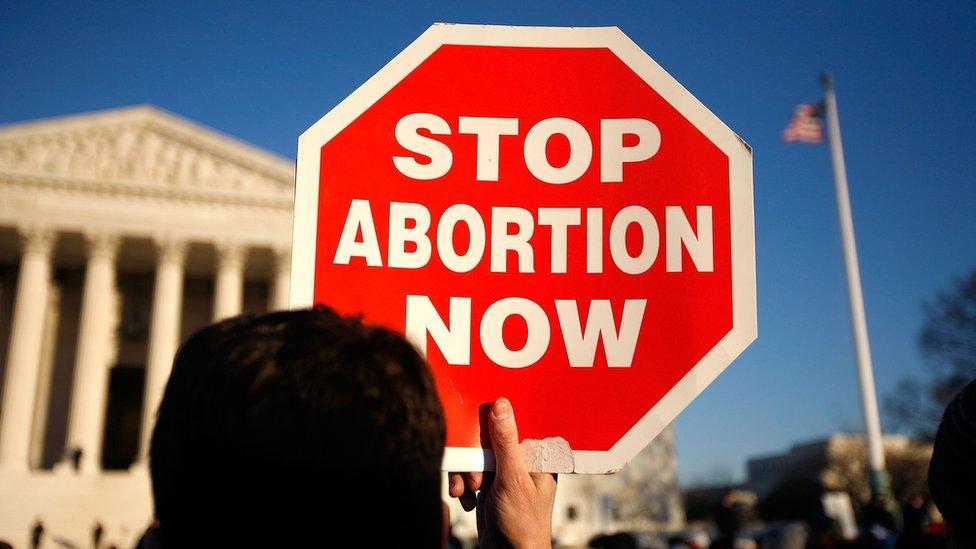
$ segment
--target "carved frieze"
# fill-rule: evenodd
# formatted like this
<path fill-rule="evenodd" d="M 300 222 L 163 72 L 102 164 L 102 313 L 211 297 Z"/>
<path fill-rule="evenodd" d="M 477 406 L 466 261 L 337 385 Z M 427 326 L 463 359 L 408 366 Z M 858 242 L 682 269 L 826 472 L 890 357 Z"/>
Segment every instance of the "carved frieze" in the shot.
<path fill-rule="evenodd" d="M 56 175 L 95 181 L 147 183 L 177 189 L 235 191 L 252 195 L 290 195 L 293 181 L 285 169 L 271 169 L 259 162 L 250 162 L 246 155 L 235 154 L 216 143 L 210 143 L 189 132 L 183 134 L 170 123 L 160 123 L 144 116 L 110 123 L 55 128 L 41 132 L 27 132 L 19 136 L 0 138 L 0 169 L 21 173 Z"/>

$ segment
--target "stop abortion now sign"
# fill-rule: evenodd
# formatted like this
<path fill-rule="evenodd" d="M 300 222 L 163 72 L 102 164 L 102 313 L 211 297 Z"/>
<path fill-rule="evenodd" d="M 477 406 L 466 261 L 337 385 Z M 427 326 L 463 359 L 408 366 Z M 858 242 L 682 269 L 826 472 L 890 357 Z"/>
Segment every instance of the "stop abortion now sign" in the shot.
<path fill-rule="evenodd" d="M 322 303 L 404 333 L 429 360 L 447 417 L 446 469 L 462 472 L 493 468 L 491 452 L 482 448 L 483 405 L 503 395 L 512 401 L 535 471 L 598 473 L 616 471 L 653 439 L 757 336 L 751 148 L 617 28 L 542 28 L 435 24 L 299 138 L 291 298 L 293 307 Z"/>

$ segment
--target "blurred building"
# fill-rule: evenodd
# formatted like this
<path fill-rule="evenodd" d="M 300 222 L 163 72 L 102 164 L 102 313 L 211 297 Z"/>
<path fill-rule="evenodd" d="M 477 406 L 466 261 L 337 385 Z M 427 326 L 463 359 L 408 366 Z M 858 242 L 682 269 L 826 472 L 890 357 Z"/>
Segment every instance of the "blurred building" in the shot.
<path fill-rule="evenodd" d="M 214 319 L 284 307 L 287 303 L 294 177 L 294 163 L 148 105 L 0 127 L 0 525 L 0 539 L 25 547 L 36 520 L 44 524 L 46 540 L 89 547 L 96 524 L 103 525 L 102 545 L 132 546 L 153 517 L 145 455 L 154 415 L 179 342 Z M 673 431 L 669 428 L 617 476 L 562 476 L 554 516 L 556 535 L 564 541 L 583 544 L 595 533 L 679 528 L 684 520 L 678 488 Z M 474 516 L 451 504 L 458 535 L 475 536 Z"/>
<path fill-rule="evenodd" d="M 292 162 L 152 107 L 137 107 L 0 127 L 0 364 L 4 386 L 0 400 L 0 538 L 25 547 L 34 521 L 41 519 L 49 542 L 58 538 L 78 546 L 88 546 L 96 520 L 104 526 L 103 544 L 131 545 L 151 519 L 151 500 L 145 462 L 147 439 L 177 345 L 191 333 L 216 318 L 286 306 L 294 180 Z"/>
<path fill-rule="evenodd" d="M 865 436 L 856 434 L 834 434 L 828 438 L 797 444 L 786 452 L 749 459 L 747 464 L 748 478 L 747 486 L 756 492 L 761 500 L 775 500 L 780 509 L 794 508 L 800 511 L 814 505 L 819 509 L 820 496 L 824 491 L 847 492 L 856 507 L 870 498 Z M 925 494 L 928 465 L 932 452 L 932 444 L 899 435 L 886 435 L 883 442 L 892 491 L 896 498 L 903 499 L 914 493 Z"/>
<path fill-rule="evenodd" d="M 678 484 L 674 428 L 669 426 L 617 474 L 605 476 L 581 475 L 564 475 L 560 477 L 553 519 L 554 535 L 564 545 L 584 545 L 593 535 L 623 532 L 673 531 L 684 528 L 685 518 L 681 494 Z"/>
<path fill-rule="evenodd" d="M 750 521 L 755 519 L 755 508 L 758 502 L 758 495 L 741 484 L 723 483 L 718 484 L 696 485 L 683 490 L 684 511 L 689 525 L 697 525 L 706 529 L 711 528 L 715 510 L 727 495 L 731 495 L 732 499 L 743 507 L 745 520 Z"/>

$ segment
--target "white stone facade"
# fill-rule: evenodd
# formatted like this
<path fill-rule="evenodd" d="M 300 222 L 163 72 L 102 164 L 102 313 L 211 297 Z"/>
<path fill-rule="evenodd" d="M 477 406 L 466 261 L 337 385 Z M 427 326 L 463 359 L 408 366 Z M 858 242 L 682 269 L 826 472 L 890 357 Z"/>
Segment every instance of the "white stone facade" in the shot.
<path fill-rule="evenodd" d="M 622 532 L 642 532 L 675 531 L 684 527 L 685 519 L 677 477 L 674 428 L 669 426 L 619 472 L 613 475 L 565 475 L 560 477 L 553 520 L 555 538 L 566 546 L 585 546 L 592 535 Z"/>
<path fill-rule="evenodd" d="M 293 163 L 149 106 L 144 106 L 0 127 L 0 363 L 3 385 L 0 401 L 0 539 L 25 547 L 37 518 L 45 526 L 44 545 L 53 546 L 57 539 L 88 547 L 96 520 L 104 526 L 103 544 L 131 545 L 151 519 L 151 500 L 144 458 L 153 419 L 178 343 L 206 323 L 247 311 L 259 312 L 287 306 L 294 174 Z M 69 458 L 76 448 L 77 466 Z"/>
<path fill-rule="evenodd" d="M 43 547 L 55 547 L 58 541 L 89 547 L 96 522 L 104 527 L 103 546 L 131 547 L 152 518 L 152 503 L 145 456 L 154 416 L 178 343 L 207 323 L 243 312 L 261 312 L 287 306 L 294 179 L 294 163 L 155 108 L 144 106 L 0 127 L 0 523 L 0 538 L 19 547 L 29 546 L 30 532 L 38 518 L 45 527 Z M 677 528 L 684 522 L 677 487 L 673 431 L 668 429 L 619 475 L 598 477 L 564 475 L 561 479 L 553 525 L 558 539 L 583 546 L 593 533 L 652 528 Z M 458 535 L 475 535 L 474 513 L 465 514 L 455 502 L 450 506 Z"/>

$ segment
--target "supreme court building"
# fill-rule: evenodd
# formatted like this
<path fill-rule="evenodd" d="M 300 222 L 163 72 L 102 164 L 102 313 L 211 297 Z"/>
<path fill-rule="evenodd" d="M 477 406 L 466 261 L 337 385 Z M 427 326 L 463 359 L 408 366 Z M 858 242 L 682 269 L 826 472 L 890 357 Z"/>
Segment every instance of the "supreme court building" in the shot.
<path fill-rule="evenodd" d="M 145 458 L 154 417 L 178 344 L 194 331 L 217 318 L 287 307 L 294 177 L 294 163 L 150 106 L 143 106 L 0 127 L 0 370 L 3 379 L 0 400 L 0 539 L 26 547 L 30 531 L 39 518 L 48 544 L 60 538 L 87 547 L 96 521 L 102 523 L 105 544 L 131 545 L 152 518 L 151 502 Z"/>
<path fill-rule="evenodd" d="M 294 163 L 148 105 L 41 121 L 0 126 L 0 460 L 0 539 L 21 547 L 29 546 L 30 532 L 38 522 L 44 526 L 44 546 L 90 546 L 96 523 L 103 528 L 102 546 L 131 547 L 153 518 L 146 454 L 153 421 L 179 343 L 214 319 L 287 307 L 288 296 L 294 178 Z M 668 429 L 619 474 L 612 477 L 563 476 L 554 513 L 554 531 L 559 538 L 582 546 L 594 532 L 651 527 L 675 528 L 683 524 L 672 429 Z M 450 504 L 457 535 L 475 534 L 474 515 Z"/>

